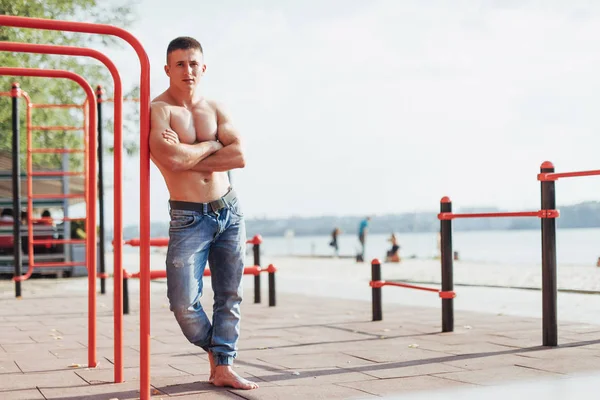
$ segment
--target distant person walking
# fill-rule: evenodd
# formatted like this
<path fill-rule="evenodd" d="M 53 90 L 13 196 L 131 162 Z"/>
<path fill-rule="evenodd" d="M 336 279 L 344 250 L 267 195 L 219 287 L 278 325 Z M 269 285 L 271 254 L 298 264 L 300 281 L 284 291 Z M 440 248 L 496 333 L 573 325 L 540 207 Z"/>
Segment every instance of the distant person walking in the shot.
<path fill-rule="evenodd" d="M 331 235 L 332 239 L 329 245 L 333 247 L 334 249 L 334 253 L 335 257 L 339 257 L 339 252 L 338 237 L 341 232 L 341 230 L 337 227 L 335 227 Z"/>
<path fill-rule="evenodd" d="M 366 235 L 367 235 L 370 218 L 368 215 L 367 217 L 362 220 L 361 221 L 359 225 L 358 236 L 359 241 L 361 246 L 360 252 L 357 256 L 357 262 L 363 262 L 364 260 L 365 255 L 366 239 Z"/>

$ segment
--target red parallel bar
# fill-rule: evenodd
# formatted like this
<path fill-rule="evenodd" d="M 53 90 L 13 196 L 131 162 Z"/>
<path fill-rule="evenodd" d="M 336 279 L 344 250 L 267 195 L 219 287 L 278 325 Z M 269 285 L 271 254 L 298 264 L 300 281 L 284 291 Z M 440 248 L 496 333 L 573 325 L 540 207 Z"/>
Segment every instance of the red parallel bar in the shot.
<path fill-rule="evenodd" d="M 87 223 L 86 264 L 88 268 L 88 322 L 89 326 L 88 337 L 88 367 L 97 367 L 96 340 L 96 244 L 97 240 L 96 225 L 96 201 L 89 201 L 86 207 Z M 95 94 L 90 85 L 81 76 L 71 72 L 62 70 L 49 70 L 29 68 L 16 68 L 0 67 L 0 75 L 19 76 L 29 76 L 55 78 L 65 78 L 77 82 L 84 90 L 90 103 L 94 105 L 89 116 L 91 126 L 96 126 L 97 122 L 96 113 L 96 99 Z M 97 195 L 96 170 L 96 152 L 91 150 L 89 160 L 89 168 L 91 172 L 86 182 L 91 198 L 95 200 Z M 13 278 L 16 280 L 25 280 L 31 276 L 33 270 L 31 265 L 26 275 Z M 90 134 L 90 145 L 91 149 L 96 149 L 96 134 Z M 0 20 L 11 20 L 15 17 L 0 16 Z M 34 196 L 28 196 L 30 200 Z M 1 21 L 0 25 L 4 25 Z"/>
<path fill-rule="evenodd" d="M 150 238 L 150 246 L 157 247 L 164 247 L 168 246 L 169 242 L 169 237 L 159 237 L 157 238 Z M 139 247 L 141 242 L 139 238 L 134 238 L 123 242 L 126 246 L 127 245 L 135 247 Z M 260 235 L 256 235 L 253 239 L 247 240 L 247 244 L 258 244 L 262 243 L 262 238 Z M 114 245 L 114 240 L 113 243 Z"/>
<path fill-rule="evenodd" d="M 68 199 L 79 198 L 83 198 L 86 196 L 82 194 L 35 194 L 28 197 L 35 199 Z"/>
<path fill-rule="evenodd" d="M 37 109 L 41 109 L 60 108 L 80 108 L 84 107 L 82 105 L 74 104 L 32 104 L 31 107 Z"/>
<path fill-rule="evenodd" d="M 124 98 L 123 101 L 126 102 L 130 102 L 139 103 L 140 101 L 140 99 L 138 98 Z M 103 101 L 107 102 L 114 102 L 114 98 L 109 98 Z"/>
<path fill-rule="evenodd" d="M 150 235 L 150 169 L 149 138 L 150 116 L 150 64 L 148 56 L 140 42 L 130 33 L 122 29 L 109 25 L 0 15 L 0 25 L 16 27 L 113 35 L 121 38 L 128 42 L 135 50 L 140 61 L 141 71 L 140 80 L 140 234 L 142 241 L 140 256 L 140 267 L 144 274 L 141 284 L 140 298 L 141 302 L 140 313 L 141 324 L 140 335 L 140 400 L 148 400 L 150 396 L 150 286 L 149 275 L 150 253 L 149 239 Z M 121 88 L 115 80 L 115 130 L 114 135 L 115 145 L 114 192 L 115 200 L 114 209 L 115 221 L 119 218 L 114 227 L 116 244 L 115 251 L 115 266 L 121 265 L 122 239 L 122 193 L 121 184 L 122 166 L 121 162 L 122 150 L 122 141 L 121 132 L 117 133 L 117 129 L 122 127 L 121 108 L 117 117 L 117 109 L 121 104 L 122 95 Z M 115 268 L 115 298 L 119 296 L 122 305 L 122 293 L 120 284 L 122 268 Z M 117 71 L 114 65 L 109 65 L 101 59 L 113 74 Z M 115 306 L 115 310 L 122 310 L 122 306 Z M 115 328 L 115 338 L 119 334 Z M 118 364 L 117 358 L 114 366 Z"/>
<path fill-rule="evenodd" d="M 244 268 L 243 275 L 259 275 L 261 271 L 267 271 L 262 269 L 258 266 L 250 266 Z M 157 279 L 162 279 L 167 277 L 167 273 L 166 270 L 150 270 L 150 277 L 152 280 Z M 126 273 L 127 277 L 129 278 L 140 279 L 140 272 L 134 273 Z M 211 272 L 208 268 L 203 271 L 203 276 L 211 276 Z"/>
<path fill-rule="evenodd" d="M 67 126 L 33 126 L 32 125 L 31 130 L 36 131 L 77 131 L 85 129 L 83 127 Z"/>
<path fill-rule="evenodd" d="M 85 174 L 82 172 L 62 171 L 36 171 L 38 172 L 33 172 L 32 171 L 31 176 L 81 176 Z"/>
<path fill-rule="evenodd" d="M 32 264 L 32 268 L 56 267 L 61 266 L 86 266 L 86 262 L 43 262 L 39 263 Z"/>
<path fill-rule="evenodd" d="M 57 221 L 66 221 L 64 222 L 70 221 L 68 222 L 75 221 L 83 221 L 87 219 L 84 217 L 75 218 L 73 217 L 66 217 L 60 218 L 56 217 L 52 217 L 53 220 Z M 43 218 L 33 218 L 30 220 L 34 223 L 39 222 L 44 222 L 48 221 L 47 219 Z"/>
<path fill-rule="evenodd" d="M 62 149 L 48 148 L 44 149 L 38 148 L 32 148 L 31 150 L 27 150 L 31 153 L 50 153 L 63 154 L 78 153 L 82 153 L 86 150 L 82 149 Z"/>
<path fill-rule="evenodd" d="M 456 296 L 455 292 L 449 291 L 442 291 L 438 289 L 419 286 L 402 283 L 395 282 L 379 281 L 371 281 L 369 286 L 376 288 L 380 288 L 384 286 L 391 286 L 407 288 L 425 291 L 438 293 L 440 297 L 446 299 L 451 298 L 455 298 Z"/>
<path fill-rule="evenodd" d="M 561 178 L 570 177 L 574 177 L 591 176 L 600 175 L 600 170 L 590 170 L 586 171 L 569 172 L 561 173 L 542 173 L 538 174 L 538 181 L 555 181 Z"/>
<path fill-rule="evenodd" d="M 87 240 L 81 239 L 41 239 L 37 240 L 35 239 L 31 241 L 34 244 L 85 244 Z"/>
<path fill-rule="evenodd" d="M 476 218 L 499 217 L 527 217 L 550 218 L 556 218 L 560 215 L 558 210 L 539 210 L 541 211 L 523 212 L 509 212 L 487 213 L 470 213 L 466 214 L 448 213 L 438 213 L 438 219 L 443 220 L 448 220 L 460 218 Z"/>
<path fill-rule="evenodd" d="M 167 237 L 162 237 L 158 238 L 151 238 L 149 242 L 150 246 L 157 247 L 164 247 L 168 246 L 169 242 L 169 238 Z M 140 239 L 138 238 L 134 238 L 123 242 L 125 243 L 124 244 L 134 247 L 139 247 L 141 243 Z"/>

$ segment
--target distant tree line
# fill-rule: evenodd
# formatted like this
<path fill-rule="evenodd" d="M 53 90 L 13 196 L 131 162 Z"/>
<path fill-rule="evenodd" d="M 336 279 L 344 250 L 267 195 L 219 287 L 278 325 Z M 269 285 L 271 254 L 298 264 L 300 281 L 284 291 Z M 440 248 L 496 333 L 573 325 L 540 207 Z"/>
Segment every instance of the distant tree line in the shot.
<path fill-rule="evenodd" d="M 287 231 L 292 230 L 295 236 L 318 235 L 329 235 L 335 227 L 339 227 L 343 233 L 352 234 L 357 233 L 358 225 L 363 216 L 324 216 L 322 217 L 295 217 L 275 219 L 258 218 L 246 220 L 248 238 L 258 233 L 264 236 L 283 236 Z M 439 230 L 439 221 L 436 212 L 418 212 L 414 213 L 393 214 L 373 216 L 369 227 L 370 233 L 413 232 L 434 232 Z M 539 229 L 541 221 L 537 218 L 490 218 L 466 219 L 454 220 L 453 229 L 457 231 L 500 230 L 518 230 Z M 557 227 L 562 229 L 575 228 L 600 228 L 600 202 L 585 202 L 579 204 L 559 207 L 561 216 L 557 220 Z M 168 222 L 156 222 L 151 224 L 151 237 L 168 236 Z M 463 213 L 486 212 L 498 212 L 505 211 L 497 208 L 465 208 L 455 211 Z M 136 237 L 140 234 L 137 226 L 130 226 L 125 228 L 124 234 L 125 238 Z"/>

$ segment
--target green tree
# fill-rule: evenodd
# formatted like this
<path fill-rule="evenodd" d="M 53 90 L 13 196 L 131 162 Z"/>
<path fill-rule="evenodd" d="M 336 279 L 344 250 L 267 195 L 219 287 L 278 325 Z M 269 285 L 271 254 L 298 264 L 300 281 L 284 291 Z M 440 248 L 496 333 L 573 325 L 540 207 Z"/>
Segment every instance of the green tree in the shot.
<path fill-rule="evenodd" d="M 19 16 L 110 24 L 124 28 L 129 27 L 134 18 L 133 6 L 121 6 L 107 5 L 105 1 L 95 0 L 0 0 L 0 14 Z M 79 57 L 0 52 L 0 65 L 14 67 L 30 67 L 68 70 L 83 76 L 94 88 L 98 84 L 102 85 L 106 92 L 106 97 L 112 97 L 113 83 L 110 74 L 103 64 L 88 57 Z M 83 104 L 86 98 L 85 94 L 77 83 L 64 79 L 13 77 L 0 77 L 0 91 L 5 92 L 9 91 L 13 82 L 18 81 L 22 89 L 27 92 L 34 104 Z M 109 46 L 123 46 L 123 41 L 112 36 L 32 29 L 24 29 L 0 26 L 0 41 L 7 41 L 88 47 Z M 34 126 L 83 126 L 83 114 L 81 110 L 73 109 L 33 109 L 32 116 Z M 83 138 L 82 132 L 64 131 L 35 131 L 33 135 L 33 146 L 51 148 L 82 148 Z M 11 97 L 0 97 L 0 151 L 10 151 L 12 147 L 11 114 Z M 52 169 L 60 168 L 61 156 L 52 154 L 35 154 L 33 160 L 37 167 Z M 25 109 L 23 105 L 21 115 L 21 156 L 24 161 L 25 139 Z M 71 169 L 81 168 L 83 161 L 81 154 L 70 155 Z M 131 142 L 125 145 L 127 152 L 134 152 L 137 146 Z M 111 140 L 105 139 L 105 148 L 113 145 Z M 112 132 L 112 121 L 107 121 L 106 125 Z"/>

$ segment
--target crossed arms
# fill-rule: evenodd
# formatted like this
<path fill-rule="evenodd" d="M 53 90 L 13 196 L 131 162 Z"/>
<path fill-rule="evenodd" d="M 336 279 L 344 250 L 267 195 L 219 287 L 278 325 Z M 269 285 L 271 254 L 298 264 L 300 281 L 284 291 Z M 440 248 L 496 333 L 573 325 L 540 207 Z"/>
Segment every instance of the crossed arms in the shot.
<path fill-rule="evenodd" d="M 170 115 L 167 103 L 157 102 L 151 104 L 151 119 L 150 148 L 152 159 L 163 167 L 173 171 L 180 171 L 191 170 L 204 173 L 221 172 L 246 166 L 239 135 L 233 126 L 228 115 L 224 113 L 221 107 L 215 106 L 217 117 L 217 129 L 219 141 L 207 141 L 199 143 L 189 144 L 181 143 L 177 134 L 170 128 Z"/>

